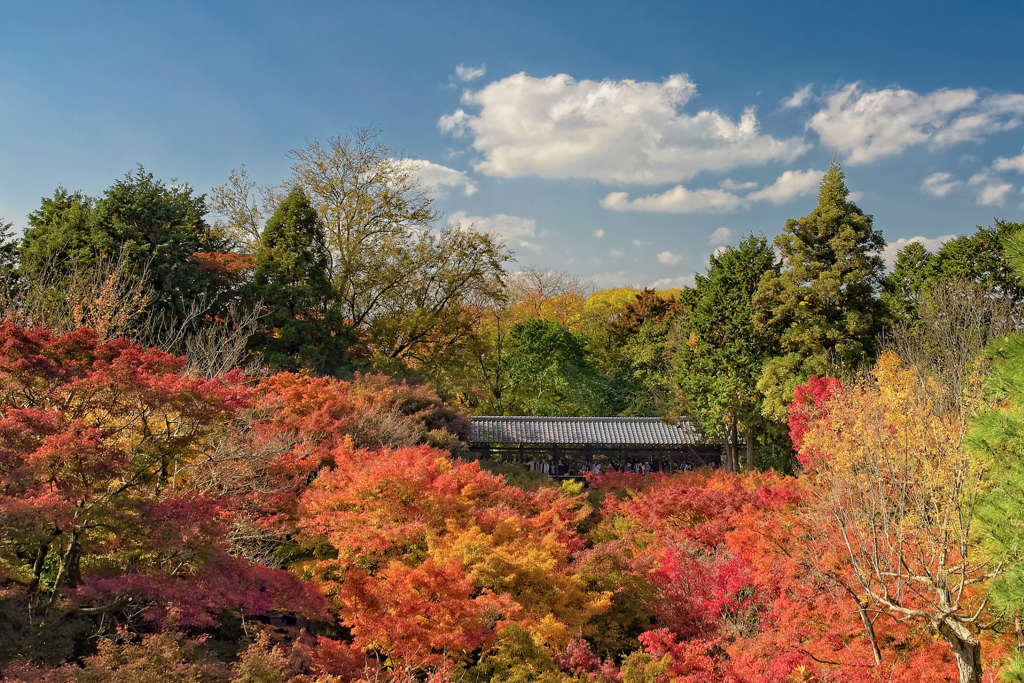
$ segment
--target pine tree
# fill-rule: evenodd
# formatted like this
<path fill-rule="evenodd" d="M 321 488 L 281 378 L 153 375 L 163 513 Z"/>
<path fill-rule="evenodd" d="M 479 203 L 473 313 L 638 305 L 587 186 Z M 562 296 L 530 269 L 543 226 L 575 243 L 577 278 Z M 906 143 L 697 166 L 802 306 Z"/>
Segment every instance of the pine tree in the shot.
<path fill-rule="evenodd" d="M 990 407 L 978 412 L 973 420 L 967 441 L 969 448 L 986 459 L 986 464 L 990 470 L 990 487 L 977 506 L 976 511 L 985 549 L 994 567 L 1003 567 L 1003 573 L 987 583 L 991 604 L 1016 628 L 1018 652 L 1010 668 L 1016 672 L 1024 671 L 1024 631 L 1021 624 L 1024 619 L 1024 333 L 1017 331 L 993 342 L 987 352 L 993 363 L 986 384 Z M 1024 232 L 1008 239 L 1004 251 L 1006 261 L 1016 272 L 1018 285 L 1024 281 Z M 1018 680 L 1005 674 L 1004 680 Z"/>
<path fill-rule="evenodd" d="M 316 374 L 335 375 L 345 368 L 349 339 L 339 312 L 329 274 L 323 226 L 316 212 L 301 189 L 295 188 L 281 203 L 265 228 L 257 251 L 255 271 L 250 293 L 252 298 L 261 300 L 265 311 L 260 332 L 254 335 L 253 343 L 271 367 L 280 370 L 296 371 L 303 370 Z"/>
<path fill-rule="evenodd" d="M 784 269 L 780 274 L 768 273 L 761 281 L 754 302 L 756 309 L 755 322 L 763 331 L 779 325 L 782 330 L 780 337 L 781 355 L 765 365 L 758 387 L 766 399 L 762 407 L 764 416 L 778 422 L 785 421 L 788 404 L 792 401 L 794 387 L 812 375 L 831 375 L 852 373 L 874 356 L 883 317 L 883 308 L 878 297 L 884 266 L 880 253 L 886 245 L 881 233 L 873 228 L 872 217 L 848 200 L 849 195 L 840 166 L 834 159 L 820 186 L 817 207 L 806 217 L 788 220 L 775 244 L 783 258 Z"/>

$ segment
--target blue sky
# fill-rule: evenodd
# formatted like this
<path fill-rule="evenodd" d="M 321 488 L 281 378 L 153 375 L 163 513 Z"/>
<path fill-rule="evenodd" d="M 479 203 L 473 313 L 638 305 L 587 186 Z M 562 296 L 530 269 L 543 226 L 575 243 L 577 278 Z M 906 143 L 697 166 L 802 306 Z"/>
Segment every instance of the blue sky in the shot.
<path fill-rule="evenodd" d="M 1024 220 L 1024 51 L 1019 40 L 1024 4 L 1013 2 L 516 2 L 11 2 L 0 0 L 0 215 L 23 229 L 26 215 L 59 185 L 97 195 L 140 162 L 162 179 L 179 178 L 206 192 L 243 163 L 259 183 L 278 183 L 288 175 L 286 150 L 369 124 L 381 127 L 383 141 L 422 161 L 423 180 L 436 186 L 437 204 L 449 217 L 502 233 L 516 251 L 518 262 L 593 277 L 600 286 L 687 284 L 713 250 L 752 231 L 775 236 L 786 220 L 810 212 L 819 175 L 837 153 L 860 204 L 894 248 L 918 236 L 929 246 L 997 218 Z"/>

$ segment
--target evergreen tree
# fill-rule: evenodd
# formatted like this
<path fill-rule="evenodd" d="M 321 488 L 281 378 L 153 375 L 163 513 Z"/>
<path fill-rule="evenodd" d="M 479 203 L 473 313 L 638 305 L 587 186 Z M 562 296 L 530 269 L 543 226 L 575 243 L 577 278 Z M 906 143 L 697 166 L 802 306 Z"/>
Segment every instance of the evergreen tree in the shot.
<path fill-rule="evenodd" d="M 820 184 L 817 207 L 806 217 L 788 220 L 775 244 L 783 257 L 784 269 L 780 274 L 768 272 L 760 283 L 754 302 L 756 310 L 755 322 L 763 331 L 779 326 L 781 355 L 767 362 L 757 387 L 765 396 L 762 413 L 776 422 L 783 422 L 796 385 L 805 382 L 810 375 L 833 375 L 853 372 L 876 353 L 876 338 L 881 329 L 883 309 L 878 295 L 884 268 L 880 253 L 886 245 L 881 233 L 873 228 L 872 217 L 848 200 L 849 193 L 839 164 L 834 160 Z"/>
<path fill-rule="evenodd" d="M 892 319 L 912 321 L 916 318 L 916 305 L 919 297 L 939 283 L 960 280 L 972 282 L 987 290 L 992 296 L 1005 297 L 1014 307 L 1024 302 L 1024 290 L 1004 252 L 1011 239 L 1024 229 L 1024 224 L 995 219 L 992 227 L 978 227 L 974 235 L 963 235 L 946 242 L 936 253 L 929 253 L 921 244 L 913 242 L 900 250 L 892 272 L 885 278 L 883 300 Z"/>
<path fill-rule="evenodd" d="M 739 470 L 739 433 L 745 432 L 747 444 L 747 468 L 751 470 L 758 431 L 764 427 L 760 411 L 762 397 L 756 387 L 764 365 L 777 351 L 774 329 L 756 327 L 753 322 L 755 309 L 754 298 L 763 277 L 779 275 L 779 267 L 773 250 L 765 238 L 752 235 L 737 246 L 711 257 L 711 264 L 706 276 L 696 277 L 696 303 L 689 315 L 681 317 L 678 329 L 679 343 L 673 354 L 676 387 L 682 399 L 681 411 L 700 421 L 706 434 L 723 437 L 727 445 L 726 465 L 731 471 Z"/>
<path fill-rule="evenodd" d="M 281 203 L 265 227 L 258 248 L 251 297 L 262 301 L 266 315 L 261 319 L 261 329 L 252 340 L 253 346 L 261 352 L 270 366 L 278 370 L 306 370 L 317 374 L 336 375 L 346 367 L 346 353 L 350 340 L 338 309 L 329 273 L 329 263 L 322 222 L 302 190 L 296 187 Z"/>
<path fill-rule="evenodd" d="M 194 196 L 192 188 L 185 184 L 166 185 L 140 167 L 111 186 L 99 200 L 58 188 L 52 199 L 43 198 L 41 208 L 29 215 L 30 227 L 26 230 L 19 253 L 22 266 L 31 274 L 47 269 L 58 276 L 65 269 L 87 267 L 102 259 L 115 259 L 123 255 L 128 262 L 146 266 L 149 286 L 154 290 L 154 308 L 174 320 L 183 320 L 195 301 L 203 299 L 212 304 L 218 292 L 194 253 L 219 251 L 223 246 L 211 233 L 204 219 L 207 212 L 204 195 Z"/>
<path fill-rule="evenodd" d="M 1016 626 L 1019 645 L 1024 645 L 1021 622 L 1024 618 L 1024 332 L 1017 331 L 990 344 L 988 355 L 992 360 L 991 371 L 986 380 L 988 407 L 975 414 L 967 441 L 969 448 L 986 459 L 986 465 L 990 472 L 990 486 L 975 509 L 985 548 L 991 559 L 990 566 L 1004 568 L 1003 573 L 987 583 L 992 607 L 1001 611 L 1007 622 Z M 1005 262 L 1018 275 L 1017 283 L 1024 282 L 1024 233 L 1007 239 L 1004 250 Z M 1012 667 L 1017 671 L 1024 671 L 1024 651 L 1019 649 Z"/>

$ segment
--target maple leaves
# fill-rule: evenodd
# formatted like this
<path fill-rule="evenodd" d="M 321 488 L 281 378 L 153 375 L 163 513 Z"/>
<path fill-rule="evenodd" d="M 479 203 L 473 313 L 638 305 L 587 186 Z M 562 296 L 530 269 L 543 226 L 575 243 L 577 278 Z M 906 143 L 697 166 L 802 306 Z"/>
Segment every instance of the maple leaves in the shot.
<path fill-rule="evenodd" d="M 493 640 L 496 626 L 516 620 L 528 628 L 538 642 L 561 648 L 590 617 L 608 607 L 607 594 L 585 590 L 570 568 L 571 550 L 580 544 L 574 528 L 588 512 L 578 500 L 547 489 L 529 494 L 480 469 L 479 464 L 454 461 L 445 453 L 425 446 L 378 452 L 356 449 L 349 440 L 332 451 L 335 469 L 324 471 L 302 497 L 300 526 L 311 542 L 325 544 L 334 556 L 305 564 L 302 569 L 335 600 L 342 622 L 351 627 L 358 646 L 378 651 L 397 662 L 422 661 L 435 664 L 442 653 L 457 659 Z"/>
<path fill-rule="evenodd" d="M 237 374 L 205 379 L 187 376 L 183 359 L 118 340 L 105 343 L 86 330 L 61 337 L 0 325 L 0 615 L 20 615 L 2 653 L 60 661 L 71 656 L 76 636 L 61 636 L 64 649 L 46 655 L 59 633 L 110 634 L 117 624 L 160 634 L 107 642 L 75 677 L 133 676 L 134 655 L 166 663 L 167 671 L 219 680 L 357 681 L 545 680 L 789 683 L 794 680 L 919 683 L 955 679 L 958 659 L 942 623 L 916 617 L 942 607 L 936 572 L 964 585 L 942 618 L 967 628 L 967 649 L 983 642 L 967 616 L 979 608 L 986 568 L 972 559 L 972 538 L 958 513 L 980 473 L 959 447 L 967 402 L 943 402 L 926 379 L 895 357 L 883 356 L 873 376 L 844 386 L 825 377 L 798 388 L 792 423 L 808 472 L 800 477 L 704 471 L 652 476 L 615 473 L 589 476 L 589 493 L 568 486 L 525 491 L 456 456 L 468 422 L 426 390 L 367 375 L 345 382 L 280 373 L 253 382 Z M 278 646 L 259 641 L 231 667 L 207 658 L 201 643 L 183 635 L 216 631 L 226 611 L 250 617 L 279 611 L 308 615 L 316 635 L 291 633 Z M 890 512 L 897 493 L 905 503 L 886 531 L 908 555 L 900 560 L 890 545 L 868 546 L 872 522 L 863 505 Z M 997 662 L 1006 646 L 996 637 L 985 640 L 987 662 Z M 900 565 L 911 572 L 892 585 Z M 62 680 L 55 670 L 35 679 Z M 941 567 L 920 559 L 942 557 Z"/>
<path fill-rule="evenodd" d="M 8 585 L 21 587 L 14 595 L 24 602 L 29 621 L 44 627 L 70 613 L 102 614 L 112 618 L 158 618 L 173 611 L 182 625 L 206 625 L 222 610 L 243 607 L 254 612 L 285 605 L 285 598 L 313 614 L 322 609 L 322 601 L 293 575 L 251 566 L 227 555 L 221 502 L 189 490 L 191 466 L 202 456 L 203 441 L 217 422 L 227 419 L 248 402 L 247 391 L 234 374 L 211 380 L 181 376 L 184 360 L 156 350 L 144 350 L 121 339 L 102 344 L 95 333 L 83 329 L 59 338 L 45 331 L 26 331 L 4 323 L 0 328 L 0 520 L 4 540 L 0 548 L 0 569 Z"/>

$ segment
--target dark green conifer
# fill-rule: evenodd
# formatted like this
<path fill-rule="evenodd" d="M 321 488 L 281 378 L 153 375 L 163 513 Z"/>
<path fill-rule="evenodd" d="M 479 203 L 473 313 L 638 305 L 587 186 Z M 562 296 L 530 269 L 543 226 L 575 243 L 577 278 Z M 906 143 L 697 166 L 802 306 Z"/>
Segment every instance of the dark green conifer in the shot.
<path fill-rule="evenodd" d="M 302 371 L 326 375 L 337 375 L 346 368 L 346 353 L 350 340 L 337 306 L 329 274 L 329 257 L 325 244 L 323 226 L 317 213 L 301 189 L 295 188 L 282 202 L 266 225 L 258 248 L 251 297 L 261 300 L 265 314 L 261 321 L 261 330 L 254 336 L 253 344 L 271 367 L 277 370 Z"/>

